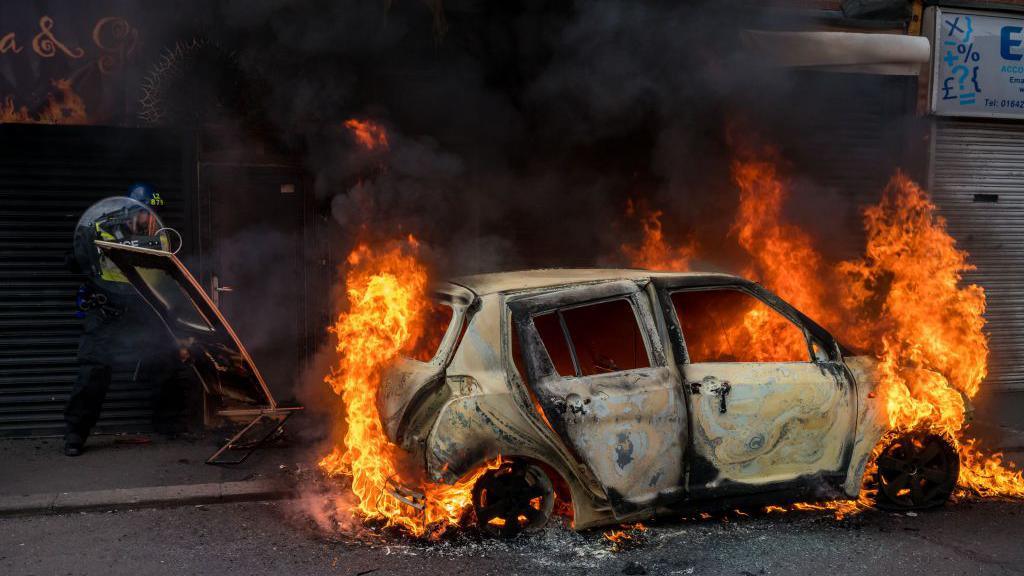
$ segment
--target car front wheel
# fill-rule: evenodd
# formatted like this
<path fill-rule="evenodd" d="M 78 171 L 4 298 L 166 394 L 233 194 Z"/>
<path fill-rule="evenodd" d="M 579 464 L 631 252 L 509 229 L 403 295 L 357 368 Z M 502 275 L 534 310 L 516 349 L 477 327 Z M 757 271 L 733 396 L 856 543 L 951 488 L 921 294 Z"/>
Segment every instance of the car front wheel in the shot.
<path fill-rule="evenodd" d="M 874 475 L 874 486 L 877 490 L 876 502 L 878 507 L 887 510 L 911 510 L 931 508 L 942 505 L 948 500 L 956 485 L 960 466 L 959 455 L 953 443 L 943 435 L 919 431 L 898 435 L 889 441 L 877 458 L 877 470 Z"/>

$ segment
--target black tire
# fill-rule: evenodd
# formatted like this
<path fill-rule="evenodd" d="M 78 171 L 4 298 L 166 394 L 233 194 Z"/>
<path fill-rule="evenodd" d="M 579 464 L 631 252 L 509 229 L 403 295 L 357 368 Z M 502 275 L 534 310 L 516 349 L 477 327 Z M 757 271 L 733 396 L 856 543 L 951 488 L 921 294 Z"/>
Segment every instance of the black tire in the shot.
<path fill-rule="evenodd" d="M 881 509 L 898 511 L 927 509 L 943 505 L 948 500 L 956 486 L 960 466 L 959 455 L 953 443 L 946 436 L 925 432 L 913 432 L 900 435 L 890 440 L 876 459 L 877 468 L 873 480 L 873 487 L 877 489 L 876 504 Z"/>
<path fill-rule="evenodd" d="M 503 537 L 512 537 L 520 533 L 540 530 L 547 524 L 552 514 L 555 496 L 550 478 L 540 467 L 525 462 L 507 461 L 495 470 L 491 470 L 479 478 L 473 488 L 473 503 L 479 529 L 486 534 Z"/>

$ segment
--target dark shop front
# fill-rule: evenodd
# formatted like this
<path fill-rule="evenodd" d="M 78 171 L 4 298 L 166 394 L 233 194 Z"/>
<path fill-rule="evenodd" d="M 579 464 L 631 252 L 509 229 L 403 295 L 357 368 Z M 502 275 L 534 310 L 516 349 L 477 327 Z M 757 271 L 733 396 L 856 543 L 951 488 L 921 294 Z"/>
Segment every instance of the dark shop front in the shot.
<path fill-rule="evenodd" d="M 165 200 L 158 215 L 182 237 L 179 257 L 216 302 L 246 344 L 277 398 L 287 399 L 322 331 L 329 258 L 318 252 L 324 221 L 314 210 L 308 179 L 289 154 L 263 143 L 255 130 L 243 145 L 235 130 L 207 114 L 219 106 L 217 92 L 192 93 L 184 78 L 197 72 L 230 78 L 231 63 L 222 51 L 193 33 L 151 23 L 174 18 L 164 7 L 146 11 L 133 2 L 19 2 L 0 5 L 0 151 L 0 436 L 62 435 L 63 411 L 78 371 L 77 352 L 82 323 L 75 300 L 83 279 L 66 266 L 76 222 L 87 207 L 103 198 L 126 195 L 133 185 L 147 184 Z M 111 384 L 98 427 L 99 432 L 150 431 L 156 393 L 140 360 L 143 351 L 128 348 L 118 352 Z M 201 405 L 193 405 L 190 420 L 197 426 L 211 421 Z"/>

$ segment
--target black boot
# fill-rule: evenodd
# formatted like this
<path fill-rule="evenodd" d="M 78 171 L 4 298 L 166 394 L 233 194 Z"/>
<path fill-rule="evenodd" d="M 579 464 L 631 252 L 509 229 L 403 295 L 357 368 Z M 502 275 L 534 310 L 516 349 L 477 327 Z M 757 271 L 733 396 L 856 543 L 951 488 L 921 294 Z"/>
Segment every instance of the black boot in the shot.
<path fill-rule="evenodd" d="M 80 435 L 73 433 L 67 433 L 64 438 L 64 455 L 71 457 L 75 457 L 82 454 L 84 445 L 84 440 Z"/>

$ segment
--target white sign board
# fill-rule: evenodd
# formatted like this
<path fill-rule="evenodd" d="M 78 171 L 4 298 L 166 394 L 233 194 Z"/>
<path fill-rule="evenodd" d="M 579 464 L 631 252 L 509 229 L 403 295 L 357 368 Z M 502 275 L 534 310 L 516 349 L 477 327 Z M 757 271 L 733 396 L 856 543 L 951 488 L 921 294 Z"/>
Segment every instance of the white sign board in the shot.
<path fill-rule="evenodd" d="M 936 8 L 932 30 L 933 48 L 931 111 L 937 115 L 999 117 L 1024 117 L 1024 16 L 982 14 L 975 12 Z"/>

